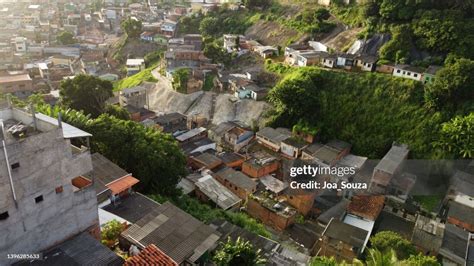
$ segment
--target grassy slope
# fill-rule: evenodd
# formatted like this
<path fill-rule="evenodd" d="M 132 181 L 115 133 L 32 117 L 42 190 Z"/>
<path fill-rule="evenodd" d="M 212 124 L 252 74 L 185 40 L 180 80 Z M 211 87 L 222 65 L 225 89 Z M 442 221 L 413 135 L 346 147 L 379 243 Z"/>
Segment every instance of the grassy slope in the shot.
<path fill-rule="evenodd" d="M 313 70 L 311 75 L 315 78 L 320 78 L 321 82 L 314 85 L 314 93 L 318 93 L 318 101 L 313 104 L 321 107 L 316 119 L 311 115 L 311 124 L 321 128 L 321 136 L 324 141 L 334 138 L 342 139 L 353 144 L 353 150 L 355 154 L 367 156 L 371 158 L 380 158 L 390 147 L 393 141 L 397 141 L 409 144 L 412 151 L 412 155 L 417 158 L 432 158 L 431 142 L 438 132 L 438 126 L 441 119 L 439 114 L 427 112 L 422 105 L 422 94 L 423 90 L 419 83 L 386 75 L 373 73 L 350 73 L 327 71 L 314 68 L 305 68 Z M 292 127 L 299 118 L 285 118 L 285 110 L 278 110 L 272 117 L 274 126 L 281 126 Z M 298 79 L 304 68 L 290 71 L 281 82 L 287 79 Z"/>
<path fill-rule="evenodd" d="M 114 91 L 118 91 L 123 89 L 132 87 L 137 86 L 143 83 L 144 82 L 155 82 L 157 81 L 153 76 L 151 73 L 152 70 L 156 68 L 159 64 L 155 64 L 134 75 L 125 78 L 118 81 L 114 83 Z"/>

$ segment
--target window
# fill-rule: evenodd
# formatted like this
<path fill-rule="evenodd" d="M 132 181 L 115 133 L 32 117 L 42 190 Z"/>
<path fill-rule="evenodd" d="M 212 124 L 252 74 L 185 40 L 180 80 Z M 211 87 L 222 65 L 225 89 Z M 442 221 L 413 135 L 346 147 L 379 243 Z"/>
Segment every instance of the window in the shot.
<path fill-rule="evenodd" d="M 236 185 L 235 190 L 237 190 L 237 186 Z"/>
<path fill-rule="evenodd" d="M 397 73 L 400 73 L 400 70 L 397 70 Z"/>
<path fill-rule="evenodd" d="M 35 198 L 35 203 L 39 203 L 43 201 L 43 196 L 41 195 Z"/>
<path fill-rule="evenodd" d="M 410 76 L 411 74 L 411 72 L 407 72 L 407 75 Z"/>
<path fill-rule="evenodd" d="M 62 193 L 63 191 L 63 186 L 58 186 L 60 187 L 56 187 L 55 190 L 56 194 Z"/>
<path fill-rule="evenodd" d="M 414 74 L 414 77 L 417 77 L 418 75 L 419 74 Z"/>
<path fill-rule="evenodd" d="M 16 169 L 20 167 L 20 163 L 18 162 L 17 162 L 11 165 L 11 167 L 12 171 L 14 169 Z"/>
<path fill-rule="evenodd" d="M 4 213 L 0 213 L 0 220 L 6 220 L 9 216 L 8 212 L 2 212 Z"/>

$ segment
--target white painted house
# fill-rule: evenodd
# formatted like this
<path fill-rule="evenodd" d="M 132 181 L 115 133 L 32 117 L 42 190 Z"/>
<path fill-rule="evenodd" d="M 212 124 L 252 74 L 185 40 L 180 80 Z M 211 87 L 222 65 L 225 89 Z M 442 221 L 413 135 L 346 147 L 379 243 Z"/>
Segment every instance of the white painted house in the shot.
<path fill-rule="evenodd" d="M 396 65 L 394 68 L 393 72 L 393 76 L 405 78 L 420 81 L 422 80 L 424 69 L 418 67 L 414 67 L 409 65 Z"/>

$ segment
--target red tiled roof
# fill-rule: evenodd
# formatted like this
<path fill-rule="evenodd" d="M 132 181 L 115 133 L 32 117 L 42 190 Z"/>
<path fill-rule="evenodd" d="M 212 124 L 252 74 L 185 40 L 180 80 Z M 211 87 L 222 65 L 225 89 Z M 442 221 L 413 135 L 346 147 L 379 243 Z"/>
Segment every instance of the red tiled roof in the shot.
<path fill-rule="evenodd" d="M 376 220 L 382 210 L 384 205 L 385 198 L 386 197 L 382 196 L 355 195 L 347 207 L 347 212 L 364 218 L 372 220 Z"/>
<path fill-rule="evenodd" d="M 130 258 L 125 262 L 124 266 L 132 266 L 136 265 L 143 266 L 147 265 L 168 266 L 177 266 L 178 264 L 172 259 L 162 251 L 153 244 L 151 244 L 144 249 L 137 255 Z"/>
<path fill-rule="evenodd" d="M 116 180 L 106 185 L 112 192 L 114 195 L 124 191 L 129 188 L 138 183 L 140 181 L 139 180 L 130 175 L 128 175 L 124 177 Z"/>

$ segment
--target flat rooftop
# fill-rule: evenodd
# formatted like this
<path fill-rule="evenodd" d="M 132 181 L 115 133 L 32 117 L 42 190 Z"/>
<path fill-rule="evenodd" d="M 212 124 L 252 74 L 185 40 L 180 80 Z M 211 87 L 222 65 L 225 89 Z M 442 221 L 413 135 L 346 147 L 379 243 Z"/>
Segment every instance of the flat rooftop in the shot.
<path fill-rule="evenodd" d="M 30 78 L 29 74 L 19 74 L 15 75 L 12 75 L 0 76 L 0 84 L 16 82 L 28 81 L 32 81 L 31 76 Z"/>
<path fill-rule="evenodd" d="M 120 217 L 126 220 L 131 223 L 135 223 L 149 213 L 159 208 L 160 204 L 139 193 L 135 192 L 127 197 L 121 199 L 120 203 L 115 205 L 110 204 L 102 208 L 103 209 Z"/>
<path fill-rule="evenodd" d="M 35 113 L 36 121 L 36 130 L 33 125 L 35 125 L 32 114 L 20 109 L 7 107 L 7 108 L 0 110 L 0 119 L 4 124 L 6 139 L 12 141 L 38 134 L 42 132 L 48 132 L 57 129 L 59 124 L 57 119 L 40 113 Z M 61 122 L 62 127 L 63 137 L 66 139 L 84 137 L 90 137 L 93 135 L 64 122 Z"/>

